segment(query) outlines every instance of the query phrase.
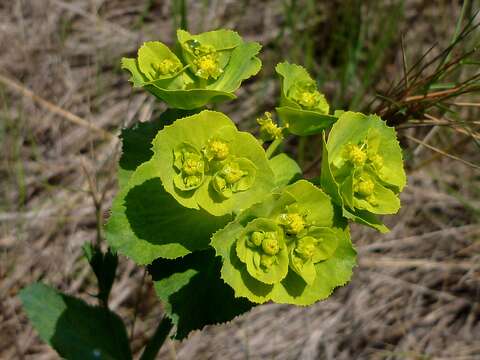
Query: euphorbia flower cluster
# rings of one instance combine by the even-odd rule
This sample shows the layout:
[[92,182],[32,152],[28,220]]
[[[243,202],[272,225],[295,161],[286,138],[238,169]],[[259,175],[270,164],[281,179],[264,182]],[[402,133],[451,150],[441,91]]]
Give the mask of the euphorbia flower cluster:
[[[143,43],[136,59],[123,59],[122,66],[131,73],[134,86],[142,87],[174,109],[167,110],[163,124],[173,120],[173,124],[158,127],[151,143],[151,152],[142,164],[122,171],[121,191],[115,201],[107,230],[107,238],[111,246],[141,264],[147,264],[156,259],[170,259],[166,271],[178,267],[178,272],[163,280],[156,288],[161,299],[179,306],[166,306],[170,318],[196,328],[211,323],[228,320],[256,304],[269,301],[300,305],[308,305],[328,297],[335,288],[349,282],[356,259],[356,253],[350,240],[349,221],[359,222],[383,231],[388,231],[377,216],[396,213],[400,206],[398,195],[405,185],[402,154],[394,131],[379,116],[332,110],[313,77],[301,66],[284,62],[275,66],[280,80],[280,97],[276,113],[266,112],[258,119],[258,138],[239,130],[230,118],[220,112],[203,109],[205,105],[234,98],[233,93],[243,81],[259,72],[261,64],[257,56],[260,44],[244,42],[238,34],[229,30],[220,30],[194,35],[178,29],[176,50],[172,51],[165,45],[156,41]],[[284,152],[273,156],[288,135],[306,136],[323,135],[322,173],[316,179],[302,179],[300,166]],[[202,286],[214,285],[203,304],[220,295],[223,304],[231,304],[229,308],[205,312],[194,321],[185,312],[184,288],[197,286],[194,280],[178,280],[185,275],[202,276]],[[187,114],[175,116],[176,109],[195,109]],[[203,293],[194,287],[193,293]]]

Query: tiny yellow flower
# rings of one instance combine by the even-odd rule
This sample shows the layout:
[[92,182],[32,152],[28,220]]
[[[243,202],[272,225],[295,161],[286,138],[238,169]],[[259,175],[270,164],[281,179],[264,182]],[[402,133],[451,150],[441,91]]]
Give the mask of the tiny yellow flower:
[[159,74],[162,75],[170,75],[175,73],[180,69],[181,65],[178,61],[174,61],[170,59],[164,59],[159,63],[157,65],[157,69]]
[[304,217],[297,213],[291,213],[289,214],[281,214],[280,217],[280,222],[284,227],[286,232],[289,234],[295,235],[299,233],[303,230],[304,230],[306,224],[305,223]]
[[270,141],[283,138],[282,128],[277,125],[274,121],[270,112],[265,112],[263,117],[257,118],[257,122],[260,127],[260,135],[262,139],[266,141]]
[[224,142],[219,140],[213,140],[209,141],[208,146],[206,150],[208,155],[210,155],[212,159],[222,161],[220,160],[224,160],[228,157],[229,153],[229,149],[228,145]]
[[348,160],[352,162],[355,166],[362,166],[364,165],[367,158],[366,152],[362,150],[359,146],[351,144],[347,144],[345,147],[344,153],[344,157]]

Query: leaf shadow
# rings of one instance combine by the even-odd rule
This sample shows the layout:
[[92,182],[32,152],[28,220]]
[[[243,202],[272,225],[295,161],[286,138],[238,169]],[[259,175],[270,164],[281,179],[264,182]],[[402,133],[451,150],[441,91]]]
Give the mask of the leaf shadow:
[[[167,302],[166,309],[173,321],[177,325],[175,339],[183,339],[193,330],[201,329],[207,325],[216,324],[230,321],[235,317],[248,311],[255,305],[245,298],[235,298],[233,289],[220,279],[221,259],[215,256],[213,248],[192,253],[182,258],[172,260],[164,259],[158,259],[148,268],[153,280],[156,284],[157,293],[162,300]],[[180,276],[185,283],[176,290],[174,286],[179,284]]]
[[230,216],[215,217],[202,210],[185,208],[175,200],[175,198],[164,190],[160,178],[153,178],[133,187],[126,195],[124,203],[126,216],[132,230],[137,237],[157,245],[179,243],[187,249],[193,251],[206,248],[210,242],[210,237],[217,229],[222,227],[230,220]]

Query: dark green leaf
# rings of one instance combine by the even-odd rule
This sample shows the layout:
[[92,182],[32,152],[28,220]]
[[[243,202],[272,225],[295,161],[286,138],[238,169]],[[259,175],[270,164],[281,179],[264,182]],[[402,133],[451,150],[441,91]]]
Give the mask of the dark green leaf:
[[158,297],[165,302],[165,310],[176,326],[176,339],[183,339],[193,330],[201,329],[205,326],[229,321],[252,308],[253,304],[244,298],[235,298],[233,290],[220,279],[221,259],[215,256],[214,251],[209,249],[204,251],[192,253],[180,259],[172,260],[158,259],[149,268]]
[[287,106],[275,108],[281,120],[282,125],[286,126],[288,131],[293,134],[300,136],[307,136],[317,134],[330,127],[338,119],[335,116],[326,114],[321,114],[317,112],[288,107]]
[[113,284],[118,263],[118,257],[116,253],[112,252],[110,248],[105,253],[98,246],[94,246],[90,243],[86,243],[83,248],[85,256],[96,276],[98,284],[99,290],[97,297],[106,305],[108,302],[109,295]]
[[138,264],[149,264],[154,260],[161,257],[170,259],[180,257],[196,250],[205,249],[208,245],[210,237],[216,230],[222,227],[230,220],[230,216],[217,217],[210,215],[206,211],[186,208],[177,202],[170,194],[165,191],[160,179],[157,177],[159,173],[155,161],[150,161],[140,166],[134,173],[126,186],[117,196],[112,206],[111,216],[106,226],[106,238],[112,248],[129,257]]
[[35,283],[22,290],[20,296],[27,314],[30,320],[42,339],[53,347],[63,358],[75,360],[128,360],[132,358],[128,343],[128,337],[123,322],[117,315],[105,308],[89,306],[81,300],[58,292],[54,289],[41,283]]

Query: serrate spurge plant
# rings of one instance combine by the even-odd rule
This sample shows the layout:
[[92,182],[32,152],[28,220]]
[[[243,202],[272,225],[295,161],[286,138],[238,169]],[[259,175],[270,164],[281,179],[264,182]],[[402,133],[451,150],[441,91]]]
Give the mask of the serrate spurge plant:
[[[61,323],[75,333],[88,332],[91,326],[84,317],[101,316],[103,322],[97,331],[109,333],[108,322],[118,329],[116,340],[126,342],[126,334],[120,319],[108,309],[108,297],[115,273],[117,252],[146,267],[153,280],[158,297],[163,302],[166,315],[146,348],[142,359],[152,359],[171,328],[175,326],[174,338],[181,339],[206,325],[229,321],[259,304],[271,302],[306,306],[329,297],[336,288],[350,281],[357,256],[350,238],[349,221],[367,225],[383,232],[389,231],[378,216],[396,213],[400,207],[399,195],[406,183],[402,154],[395,131],[378,116],[339,110],[333,111],[311,75],[301,66],[284,62],[275,67],[280,79],[279,104],[276,108],[279,124],[271,110],[258,118],[258,137],[240,130],[226,114],[204,108],[214,103],[234,99],[241,82],[260,71],[259,44],[246,42],[234,31],[219,30],[193,35],[183,30],[177,30],[177,45],[171,49],[159,41],[148,41],[141,46],[136,58],[122,58],[122,67],[130,72],[133,85],[145,89],[167,105],[168,109],[155,120],[136,124],[122,132],[123,148],[118,170],[119,187],[105,231],[110,250],[106,254],[98,247],[86,247],[86,255],[98,279],[100,307],[93,307],[40,284],[33,285],[22,292],[22,298],[30,318],[44,340],[49,342],[62,356],[73,358],[74,348],[70,342],[55,334],[55,326],[68,312],[70,321]],[[320,176],[304,180],[299,164],[284,152],[277,153],[278,146],[292,136],[314,136],[323,146]],[[104,354],[106,358],[131,358],[131,354],[102,340],[99,332],[94,338],[82,337],[82,345]],[[38,299],[48,299],[47,303],[39,303]]]

